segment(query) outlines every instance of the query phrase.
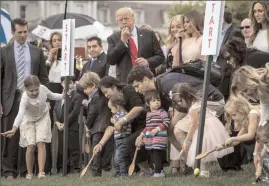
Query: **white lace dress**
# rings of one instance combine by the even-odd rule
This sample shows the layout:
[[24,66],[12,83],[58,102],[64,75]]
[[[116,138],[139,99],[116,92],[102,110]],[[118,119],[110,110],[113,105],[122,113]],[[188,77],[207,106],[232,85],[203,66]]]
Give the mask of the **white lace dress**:
[[20,141],[19,143],[21,147],[26,147],[29,145],[35,145],[39,142],[51,143],[51,122],[49,114],[49,110],[46,102],[47,98],[54,100],[60,100],[63,98],[62,94],[52,93],[46,86],[40,85],[39,95],[37,98],[33,99],[28,96],[26,92],[23,93],[21,100],[18,114],[14,122],[14,126],[19,127],[20,129]]

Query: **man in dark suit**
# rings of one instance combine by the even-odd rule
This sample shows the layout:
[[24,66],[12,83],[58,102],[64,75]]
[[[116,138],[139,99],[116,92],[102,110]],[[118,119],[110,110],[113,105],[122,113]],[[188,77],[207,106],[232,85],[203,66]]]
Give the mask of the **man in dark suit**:
[[[103,136],[106,129],[110,123],[111,113],[108,107],[108,100],[98,89],[100,82],[100,78],[96,73],[92,72],[88,72],[83,75],[79,82],[80,88],[84,89],[84,93],[87,94],[89,101],[87,113],[87,118],[85,124],[87,127],[87,136],[90,136],[91,146],[91,153],[95,146],[99,143]],[[92,176],[102,176],[102,170],[106,171],[110,171],[111,167],[111,160],[113,152],[113,141],[114,137],[112,136],[104,146],[102,152],[97,154],[93,160],[91,168],[92,170]]]
[[230,7],[226,6],[225,6],[223,26],[220,39],[221,43],[220,47],[219,48],[219,55],[214,56],[213,60],[221,67],[223,74],[223,78],[221,82],[220,81],[219,89],[226,99],[228,98],[229,94],[230,79],[230,75],[231,75],[228,69],[227,61],[225,60],[221,51],[222,47],[224,46],[226,42],[234,38],[238,38],[244,40],[244,36],[242,35],[241,31],[235,28],[232,24],[232,12]]
[[140,29],[135,26],[134,13],[132,9],[126,7],[120,9],[116,11],[116,21],[120,28],[122,30],[113,34],[107,38],[108,44],[108,63],[111,65],[116,65],[116,73],[117,79],[122,82],[126,82],[127,76],[133,67],[137,65],[148,66],[152,71],[155,75],[155,68],[159,66],[165,59],[162,51],[155,34],[153,31],[142,29]]
[[[1,48],[1,95],[0,93],[1,101],[1,112],[3,113],[1,131],[3,132],[11,129],[13,125],[14,120],[17,115],[19,107],[21,97],[23,89],[23,82],[26,77],[32,74],[38,76],[39,80],[43,85],[48,86],[49,81],[45,64],[45,60],[44,55],[42,50],[26,42],[26,40],[28,33],[28,27],[27,22],[23,19],[17,18],[12,21],[12,32],[14,36],[14,43],[9,44],[5,47]],[[21,166],[17,166],[19,150],[19,141],[20,135],[18,131],[12,138],[4,138],[3,149],[3,167],[2,167],[4,176],[9,179],[13,179],[17,177],[18,171],[18,167],[20,167],[21,176],[25,176],[26,172],[25,159],[25,149],[21,148],[22,156],[19,162]]]
[[[53,113],[54,120],[59,132],[58,133],[58,150],[57,167],[58,173],[62,169],[63,157],[63,128],[66,127],[68,128],[68,167],[68,172],[75,173],[80,172],[79,163],[79,156],[80,152],[79,143],[79,127],[78,120],[83,99],[87,99],[86,93],[84,94],[83,90],[78,88],[75,90],[75,84],[76,78],[74,75],[70,80],[70,84],[69,91],[70,97],[68,97],[68,101],[70,102],[70,106],[68,114],[68,124],[64,127],[64,108],[65,100],[56,101]],[[64,90],[65,88],[65,77],[61,77],[61,83]]]
[[94,72],[98,74],[100,78],[102,78],[107,75],[108,75],[109,70],[109,66],[110,66],[107,62],[107,56],[103,50],[102,46],[102,42],[100,38],[95,36],[90,38],[87,41],[87,48],[89,55],[90,53],[91,58],[83,67],[82,71],[81,72],[81,78],[83,74],[89,71],[90,71]]

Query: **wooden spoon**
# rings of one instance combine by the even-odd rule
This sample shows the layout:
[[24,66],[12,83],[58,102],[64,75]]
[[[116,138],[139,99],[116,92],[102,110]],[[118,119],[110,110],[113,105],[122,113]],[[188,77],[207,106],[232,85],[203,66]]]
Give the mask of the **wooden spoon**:
[[85,168],[83,169],[80,175],[80,178],[82,178],[86,173],[88,169],[94,158],[96,154],[93,154],[92,157]]
[[90,152],[89,139],[90,138],[86,138],[85,151],[85,152],[89,154]]
[[[215,148],[210,151],[202,153],[196,156],[195,159],[200,159],[204,158],[210,154],[216,151],[218,149],[216,148]],[[227,148],[228,146],[225,147],[225,144],[224,144],[220,146],[224,146],[222,147]]]
[[133,175],[133,174],[135,167],[135,162],[137,155],[137,153],[140,148],[141,147],[136,147],[136,148],[133,160],[131,165],[129,166],[128,173],[129,176]]

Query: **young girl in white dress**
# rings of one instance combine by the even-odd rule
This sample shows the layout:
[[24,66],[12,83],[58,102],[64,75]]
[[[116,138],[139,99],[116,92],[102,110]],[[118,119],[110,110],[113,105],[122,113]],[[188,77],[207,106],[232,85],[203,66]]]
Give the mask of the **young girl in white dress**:
[[37,146],[38,152],[38,163],[39,171],[38,178],[45,178],[44,168],[46,157],[46,150],[45,143],[50,143],[52,135],[51,132],[51,122],[49,114],[49,109],[46,101],[48,98],[52,100],[59,100],[63,99],[63,95],[61,94],[52,93],[48,88],[40,84],[38,77],[33,75],[30,75],[25,79],[24,84],[25,91],[22,95],[18,114],[14,122],[12,130],[2,133],[2,135],[8,137],[12,137],[20,126],[20,140],[19,145],[22,147],[27,147],[26,154],[26,162],[28,174],[26,176],[27,179],[33,179],[33,168],[34,158],[35,146]]
[[[178,92],[172,94],[174,95],[177,94],[177,102],[178,106],[188,110],[189,119],[190,125],[183,146],[183,153],[187,158],[187,165],[194,168],[197,140],[199,120],[199,116],[201,104],[201,100],[198,95],[196,90],[188,83],[180,83],[178,90]],[[220,120],[216,117],[214,112],[208,109],[207,108],[206,113],[204,131],[203,139],[202,152],[206,152],[211,150],[220,145],[225,143],[229,136]],[[209,162],[217,162],[217,158],[220,158],[228,154],[233,152],[233,148],[229,147],[220,151],[216,151],[201,160],[201,166],[200,177],[210,177],[209,168]]]

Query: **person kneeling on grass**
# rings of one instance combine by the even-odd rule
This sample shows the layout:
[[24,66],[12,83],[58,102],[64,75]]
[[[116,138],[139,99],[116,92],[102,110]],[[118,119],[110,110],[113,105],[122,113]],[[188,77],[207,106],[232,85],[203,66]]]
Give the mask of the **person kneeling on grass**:
[[39,171],[38,178],[44,178],[45,176],[44,168],[46,157],[46,150],[45,143],[50,143],[52,135],[51,130],[51,122],[49,114],[49,109],[46,101],[48,98],[52,100],[59,100],[63,99],[63,95],[61,94],[52,93],[48,88],[40,84],[38,77],[33,75],[29,75],[24,81],[24,85],[25,91],[22,95],[18,114],[14,122],[13,129],[0,134],[7,137],[12,137],[20,126],[20,141],[19,143],[21,147],[27,147],[26,154],[26,161],[28,174],[26,175],[26,179],[33,179],[33,167],[34,159],[35,145],[37,145],[38,153],[38,163]]
[[[108,126],[103,137],[100,141],[94,148],[94,153],[101,152],[103,147],[108,140],[109,140],[113,133],[114,133],[115,146],[115,155],[114,155],[116,174],[115,172],[115,177],[129,176],[128,175],[128,167],[130,163],[130,158],[127,146],[126,139],[130,134],[131,136],[131,122],[126,122],[119,131],[113,126]],[[124,108],[125,103],[122,95],[114,95],[109,99],[108,106],[110,109],[113,115],[111,119],[111,123],[115,125],[118,121],[122,118],[126,120],[126,118],[124,118],[128,113]]]
[[145,99],[146,103],[150,110],[151,111],[147,113],[146,122],[146,127],[137,138],[136,141],[136,146],[140,147],[143,142],[145,145],[146,150],[150,150],[150,156],[153,162],[154,166],[154,173],[153,177],[165,177],[164,170],[163,172],[164,163],[166,158],[167,138],[167,130],[169,123],[170,125],[170,120],[168,116],[168,114],[165,110],[161,108],[161,103],[159,94],[156,90],[152,90],[145,93]]
[[269,121],[267,121],[263,123],[258,127],[256,134],[256,139],[258,143],[263,145],[263,149],[261,153],[256,153],[255,156],[257,156],[259,160],[255,166],[256,171],[255,175],[257,180],[267,183],[269,183]]
[[[178,84],[177,92],[173,93],[173,94],[177,95],[176,104],[183,109],[183,108],[187,110],[187,113],[190,124],[183,146],[183,154],[187,160],[187,165],[194,168],[195,158],[197,143],[199,119],[200,112],[201,106],[201,98],[197,92],[189,83],[185,83]],[[211,110],[212,109],[207,108],[206,111],[203,140],[202,148],[202,152],[207,152],[222,144],[227,140],[229,136],[220,120],[216,117],[216,113]],[[216,151],[210,154],[206,157],[201,160],[201,171],[199,176],[204,177],[209,177],[210,175],[209,168],[210,162],[217,162],[217,158],[220,158],[224,156],[233,152],[234,151],[233,147],[229,147],[220,151]]]

